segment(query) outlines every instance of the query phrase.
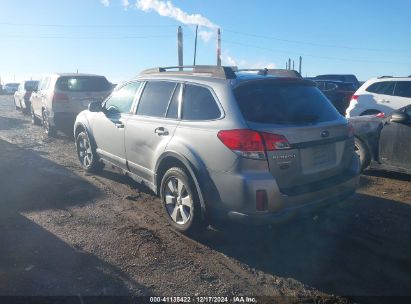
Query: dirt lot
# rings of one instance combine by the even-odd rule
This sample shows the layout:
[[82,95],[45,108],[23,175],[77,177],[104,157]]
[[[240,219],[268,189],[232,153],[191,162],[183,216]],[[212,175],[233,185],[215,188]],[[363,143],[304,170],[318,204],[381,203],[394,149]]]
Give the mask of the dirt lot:
[[172,296],[195,295],[216,296],[247,295],[292,296],[293,301],[329,298],[331,302],[389,302],[389,298],[364,298],[360,296],[393,295],[411,295],[411,176],[370,171],[361,177],[361,184],[357,195],[348,201],[338,202],[332,207],[319,210],[303,218],[292,216],[287,220],[270,228],[254,228],[229,225],[223,230],[211,229],[197,240],[187,238],[173,231],[163,217],[158,198],[147,190],[111,169],[97,176],[84,174],[77,162],[73,140],[63,134],[54,139],[47,139],[40,127],[31,125],[29,118],[14,110],[12,97],[0,95],[0,295],[157,295]]

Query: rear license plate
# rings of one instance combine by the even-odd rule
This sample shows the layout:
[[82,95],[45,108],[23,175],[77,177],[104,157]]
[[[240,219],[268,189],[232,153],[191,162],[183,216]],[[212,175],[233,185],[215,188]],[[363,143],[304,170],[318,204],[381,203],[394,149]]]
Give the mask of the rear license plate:
[[336,160],[335,144],[331,144],[327,145],[323,145],[312,147],[312,156],[311,165],[316,167],[318,166],[320,167],[327,166],[335,164]]

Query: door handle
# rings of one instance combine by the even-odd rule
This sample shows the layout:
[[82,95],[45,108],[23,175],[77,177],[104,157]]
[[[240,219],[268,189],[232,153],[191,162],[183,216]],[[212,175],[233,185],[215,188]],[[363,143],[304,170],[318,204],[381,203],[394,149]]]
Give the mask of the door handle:
[[168,130],[166,128],[162,127],[159,127],[155,129],[154,132],[159,136],[165,136],[169,134]]
[[123,127],[124,129],[124,124],[121,122],[116,122],[115,124],[116,128],[122,129]]

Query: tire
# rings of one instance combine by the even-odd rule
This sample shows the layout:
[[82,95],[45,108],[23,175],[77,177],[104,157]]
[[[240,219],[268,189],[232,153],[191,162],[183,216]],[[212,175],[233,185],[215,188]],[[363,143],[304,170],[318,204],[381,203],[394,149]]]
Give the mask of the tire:
[[362,140],[357,137],[355,137],[355,152],[359,155],[360,159],[360,163],[361,171],[365,170],[370,164],[371,160],[371,155],[369,150],[367,146]]
[[360,114],[360,116],[370,115],[374,115],[380,113],[381,113],[381,111],[375,110],[366,110],[366,111]]
[[103,168],[103,164],[100,162],[94,146],[91,143],[90,139],[88,135],[85,131],[81,131],[76,138],[76,145],[77,155],[81,165],[85,171],[92,173],[96,173],[100,172]]
[[174,229],[188,235],[195,235],[202,232],[207,226],[206,222],[202,213],[201,205],[199,201],[197,192],[191,178],[187,175],[185,171],[177,167],[173,167],[166,171],[161,181],[160,192],[161,199],[164,212],[167,219]]
[[40,119],[37,118],[34,113],[33,107],[31,106],[30,108],[31,122],[34,125],[41,125],[41,123]]
[[47,110],[43,110],[42,113],[42,124],[44,128],[45,132],[49,137],[53,137],[56,136],[57,132],[56,128],[50,123],[49,115]]

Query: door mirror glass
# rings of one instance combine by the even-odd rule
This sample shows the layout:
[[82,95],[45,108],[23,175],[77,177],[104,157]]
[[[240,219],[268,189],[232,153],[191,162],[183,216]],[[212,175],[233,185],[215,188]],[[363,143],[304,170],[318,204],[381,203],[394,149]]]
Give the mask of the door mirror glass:
[[391,117],[391,122],[402,123],[404,123],[408,121],[409,120],[409,116],[405,113],[394,113]]
[[117,107],[113,106],[109,106],[109,107],[104,110],[106,111],[104,111],[107,116],[112,116],[120,114],[121,112]]
[[88,110],[91,112],[99,112],[103,110],[102,105],[100,101],[93,101],[95,102],[91,102],[88,106]]

